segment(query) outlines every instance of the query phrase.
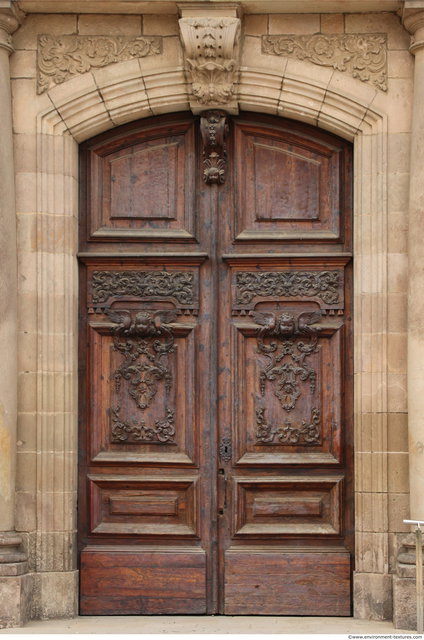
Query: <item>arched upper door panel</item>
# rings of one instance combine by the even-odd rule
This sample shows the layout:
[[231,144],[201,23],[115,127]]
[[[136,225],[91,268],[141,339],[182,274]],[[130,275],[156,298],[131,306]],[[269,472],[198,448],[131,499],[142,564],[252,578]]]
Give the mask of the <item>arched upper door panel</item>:
[[[338,245],[349,251],[351,247],[351,191],[347,178],[351,171],[351,145],[342,139],[309,126],[278,117],[248,114],[229,119],[224,150],[220,149],[225,183],[218,188],[227,193],[226,200],[231,209],[232,236],[227,238],[228,243],[242,246],[246,243],[300,244],[305,245],[318,241],[330,246]],[[200,242],[198,198],[211,186],[204,183],[205,164],[211,160],[201,140],[199,120],[190,114],[177,114],[138,121],[98,136],[82,145],[81,161],[83,181],[81,243],[117,242],[144,243],[156,242],[185,243]]]

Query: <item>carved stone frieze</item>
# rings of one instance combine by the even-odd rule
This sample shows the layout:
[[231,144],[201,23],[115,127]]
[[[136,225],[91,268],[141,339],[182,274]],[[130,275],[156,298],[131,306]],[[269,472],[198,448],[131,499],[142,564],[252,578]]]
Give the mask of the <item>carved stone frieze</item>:
[[287,297],[314,298],[322,302],[326,305],[337,306],[343,301],[343,275],[341,271],[278,271],[273,272],[257,271],[244,271],[236,272],[235,279],[235,301],[237,307],[248,306],[257,297]]
[[267,423],[265,416],[265,407],[258,407],[256,410],[256,418],[257,428],[256,437],[258,443],[268,444],[299,445],[317,445],[321,444],[320,426],[320,412],[317,408],[312,408],[310,422],[302,420],[301,424],[294,424],[287,419],[282,426],[274,427]]
[[316,34],[312,35],[262,35],[262,53],[308,61],[321,66],[331,67],[339,71],[347,73],[363,82],[373,85],[383,91],[387,91],[387,34],[355,34],[341,35]]
[[203,179],[206,184],[223,184],[226,178],[227,156],[225,141],[228,131],[228,127],[226,115],[224,112],[217,110],[212,110],[203,113],[200,122],[200,127],[203,143]]
[[119,367],[112,373],[111,377],[115,382],[115,392],[120,393],[122,380],[126,380],[128,393],[139,409],[143,411],[150,405],[158,390],[158,383],[164,381],[166,394],[169,394],[172,383],[172,374],[167,362],[168,355],[174,352],[174,339],[171,328],[166,325],[176,318],[176,313],[172,311],[157,312],[154,314],[142,311],[132,315],[129,311],[122,310],[118,311],[108,311],[108,315],[116,325],[113,345],[114,350],[122,354],[123,360]]
[[55,36],[44,34],[38,37],[37,66],[37,93],[43,93],[53,86],[62,83],[71,77],[89,71],[93,68],[100,68],[113,63],[126,61],[135,58],[140,58],[152,55],[159,55],[162,51],[162,38],[154,36],[133,37],[123,36],[92,36],[70,35]]
[[232,17],[188,17],[179,19],[181,38],[185,52],[187,81],[191,84],[193,98],[191,106],[197,112],[206,106],[212,107],[226,105],[235,102],[236,84],[238,79],[239,63],[238,44],[240,33],[240,19]]
[[124,442],[129,444],[134,443],[138,444],[142,443],[171,444],[175,442],[174,438],[175,434],[175,412],[169,409],[166,410],[166,416],[161,420],[156,420],[153,426],[148,426],[143,419],[139,422],[130,422],[125,420],[120,417],[120,407],[118,406],[111,410],[112,418],[112,425],[111,429],[112,441],[116,443]]
[[301,395],[301,382],[309,381],[311,395],[315,392],[316,384],[316,371],[308,363],[308,358],[319,350],[318,341],[318,334],[320,327],[313,326],[320,322],[321,312],[305,312],[298,315],[286,312],[279,314],[271,313],[251,312],[256,323],[263,327],[258,331],[257,342],[257,351],[268,359],[268,364],[261,368],[259,376],[259,386],[261,395],[265,396],[267,382],[271,383],[274,394],[278,399],[282,408],[288,412],[295,408],[297,400]]
[[92,305],[105,307],[110,299],[120,297],[134,297],[147,300],[167,299],[173,301],[178,308],[186,310],[198,307],[197,292],[197,284],[194,273],[190,271],[181,271],[183,272],[150,270],[151,271],[94,271],[91,278]]

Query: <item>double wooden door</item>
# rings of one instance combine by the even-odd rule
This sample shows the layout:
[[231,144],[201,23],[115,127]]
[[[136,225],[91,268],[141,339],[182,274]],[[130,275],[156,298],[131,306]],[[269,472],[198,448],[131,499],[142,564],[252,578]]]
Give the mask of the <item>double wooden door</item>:
[[352,487],[351,259],[351,145],[327,133],[280,118],[246,115],[230,119],[216,110],[197,119],[186,113],[129,124],[85,143],[81,148],[80,313],[80,432],[79,512],[80,608],[81,614],[207,614],[350,615],[353,538]]

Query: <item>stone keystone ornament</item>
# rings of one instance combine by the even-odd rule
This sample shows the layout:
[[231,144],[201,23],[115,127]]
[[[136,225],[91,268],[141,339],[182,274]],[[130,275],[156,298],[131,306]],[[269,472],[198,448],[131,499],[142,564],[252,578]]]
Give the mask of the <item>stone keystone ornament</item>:
[[206,107],[225,107],[226,111],[234,114],[238,111],[235,85],[238,79],[239,63],[238,43],[240,34],[240,22],[239,18],[227,17],[213,18],[198,17],[194,18],[181,18],[179,22],[182,43],[185,51],[187,81],[191,84],[191,93],[190,106],[193,112],[197,114]]

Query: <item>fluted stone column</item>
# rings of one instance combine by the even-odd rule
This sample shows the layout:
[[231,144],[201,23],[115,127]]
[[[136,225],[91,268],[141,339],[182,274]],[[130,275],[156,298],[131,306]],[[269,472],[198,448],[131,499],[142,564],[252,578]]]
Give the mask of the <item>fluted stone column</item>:
[[[424,343],[424,137],[424,0],[414,0],[414,2],[406,1],[404,7],[403,24],[412,35],[410,51],[415,57],[413,113],[412,112],[409,218],[408,222],[409,234],[408,251],[409,265],[408,314],[408,429],[409,447],[410,519],[424,520]],[[393,583],[394,623],[397,628],[416,628],[415,563],[415,545],[412,534],[408,536],[400,536],[397,560],[397,568]]]
[[1,363],[0,388],[0,627],[20,626],[27,618],[29,583],[25,555],[21,549],[21,537],[15,532],[14,513],[17,403],[17,342],[16,335],[17,293],[17,267],[16,228],[11,98],[9,57],[13,50],[12,43],[12,33],[18,28],[20,21],[11,1],[0,0],[0,139],[1,143],[0,160],[0,352]]
[[411,140],[410,193],[409,224],[409,285],[408,308],[408,412],[410,484],[410,519],[424,519],[424,378],[423,374],[424,352],[424,244],[423,240],[424,218],[424,2],[421,9],[413,12],[405,17],[404,24],[413,36],[410,51],[415,55],[414,94]]

